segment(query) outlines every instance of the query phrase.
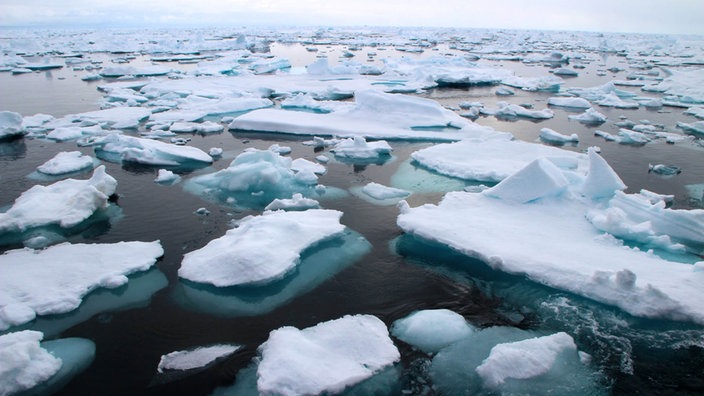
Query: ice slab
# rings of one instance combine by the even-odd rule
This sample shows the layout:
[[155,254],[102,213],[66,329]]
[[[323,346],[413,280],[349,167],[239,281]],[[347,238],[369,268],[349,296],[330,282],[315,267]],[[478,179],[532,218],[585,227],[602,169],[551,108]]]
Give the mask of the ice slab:
[[469,336],[475,330],[461,315],[446,309],[430,309],[415,312],[410,315],[394,322],[391,328],[391,334],[403,341],[427,353],[436,353],[451,344]]
[[4,362],[0,373],[0,394],[7,395],[29,390],[46,381],[57,373],[63,365],[62,360],[41,347],[40,342],[44,336],[41,332],[33,331],[22,331],[0,335],[0,361]]
[[149,269],[163,253],[160,243],[156,242],[123,242],[112,244],[73,244],[65,243],[53,246],[40,251],[25,249],[11,250],[0,256],[0,329],[5,329],[31,321],[38,315],[56,314],[69,312],[79,307],[84,296],[98,288],[116,288],[127,283],[129,274]]
[[181,180],[180,176],[167,169],[159,169],[156,177],[154,182],[167,185],[171,185],[177,183]]
[[560,133],[549,128],[541,128],[539,135],[540,139],[545,142],[554,144],[577,143],[579,142],[579,136],[575,133],[568,135]]
[[607,121],[607,117],[601,113],[592,108],[588,108],[584,113],[577,115],[569,115],[567,119],[578,121],[585,124],[595,125],[596,124],[601,124]]
[[55,176],[84,171],[88,169],[92,169],[96,162],[94,158],[84,154],[79,151],[72,151],[68,152],[61,152],[57,154],[52,158],[36,168],[38,172],[45,175]]
[[213,162],[213,158],[203,151],[195,147],[175,145],[155,140],[140,138],[114,133],[92,142],[97,156],[108,161],[118,162],[123,161],[155,166],[192,167],[204,166]]
[[365,138],[361,136],[355,136],[354,138],[344,139],[340,140],[330,151],[334,153],[336,157],[341,157],[356,160],[373,160],[390,155],[392,148],[385,140],[367,142]]
[[211,364],[217,360],[228,356],[234,353],[242,347],[241,345],[221,344],[216,345],[199,347],[192,349],[172,352],[161,356],[157,369],[159,373],[172,370],[177,370],[181,371],[190,370],[198,368],[203,368]]
[[[617,307],[635,316],[704,322],[704,308],[696,302],[702,293],[699,277],[704,275],[692,270],[691,257],[679,256],[683,262],[666,259],[630,246],[596,228],[587,218],[589,211],[601,205],[617,208],[622,206],[620,197],[612,203],[604,200],[615,194],[623,185],[607,164],[596,159],[598,155],[591,151],[592,165],[586,179],[564,172],[569,184],[564,192],[558,195],[548,194],[520,205],[508,195],[498,198],[487,190],[483,193],[449,192],[439,205],[425,205],[412,209],[402,203],[398,224],[407,233],[446,245],[460,252],[483,261],[493,268],[510,273],[524,275],[534,281]],[[658,236],[691,240],[690,230],[693,223],[701,223],[699,210],[680,212],[658,232]],[[659,211],[642,210],[634,206],[634,222],[658,222],[663,215]],[[534,172],[534,176],[543,178],[553,172]],[[699,241],[690,241],[690,248],[699,249]],[[629,222],[621,222],[625,229],[629,229]]]
[[592,107],[591,103],[587,100],[582,98],[576,97],[552,97],[547,100],[548,105],[559,107],[564,107],[576,109],[588,109]]
[[58,372],[46,381],[38,385],[26,393],[36,395],[47,395],[55,393],[66,385],[76,376],[88,368],[92,363],[94,359],[96,351],[96,347],[93,341],[82,338],[64,338],[42,342],[40,346],[62,361],[62,365]]
[[356,262],[371,250],[371,245],[359,233],[346,229],[342,233],[333,238],[326,240],[303,252],[295,273],[277,282],[258,286],[245,286],[224,288],[184,281],[177,283],[173,297],[179,304],[189,309],[224,317],[242,317],[262,315],[268,313],[316,287],[348,266]]
[[178,273],[180,277],[195,282],[211,284],[220,287],[253,284],[264,284],[283,278],[299,264],[301,252],[328,238],[335,236],[345,229],[339,222],[343,212],[319,209],[313,209],[301,212],[267,212],[260,216],[245,218],[239,222],[237,228],[231,229],[222,237],[211,241],[205,247],[185,254]]
[[546,157],[562,168],[573,169],[587,165],[585,155],[565,150],[555,147],[536,144],[511,139],[511,135],[498,135],[492,139],[478,140],[470,140],[448,144],[440,144],[411,153],[412,158],[423,166],[445,175],[467,180],[472,180],[498,182],[521,169],[529,163],[540,157]]
[[369,315],[355,315],[321,323],[315,326],[300,330],[293,327],[283,327],[271,332],[268,339],[259,349],[261,357],[257,370],[257,388],[259,392],[267,394],[316,394],[342,392],[345,388],[367,379],[400,359],[400,355],[390,338],[385,324],[376,317]]
[[494,115],[499,118],[525,118],[539,120],[549,119],[554,117],[554,113],[551,109],[536,110],[532,110],[519,105],[503,102],[497,102],[497,109],[492,110],[490,109],[483,109],[482,112],[486,114]]
[[107,109],[81,113],[67,116],[62,119],[54,121],[58,124],[69,122],[72,123],[89,122],[96,123],[107,129],[134,129],[138,127],[141,122],[149,118],[152,113],[149,109],[140,107],[116,107]]
[[106,208],[108,204],[108,198],[116,191],[117,181],[106,173],[104,165],[96,168],[91,178],[87,180],[68,179],[56,182],[48,186],[36,185],[21,194],[15,201],[11,208],[0,214],[0,232],[22,232],[29,229],[51,225],[57,225],[63,228],[69,228],[77,225],[87,219],[97,210]]
[[320,206],[318,201],[313,199],[303,197],[301,193],[296,193],[289,199],[275,199],[263,209],[266,211],[287,210],[299,210],[316,209]]
[[26,133],[23,124],[23,118],[19,113],[7,111],[0,111],[0,141],[22,136]]

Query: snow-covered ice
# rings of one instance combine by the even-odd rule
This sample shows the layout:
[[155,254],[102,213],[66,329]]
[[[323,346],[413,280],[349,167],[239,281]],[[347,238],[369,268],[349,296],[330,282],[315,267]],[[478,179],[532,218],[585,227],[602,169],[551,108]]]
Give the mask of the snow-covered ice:
[[616,174],[594,150],[590,150],[590,167],[586,176],[577,171],[560,169],[545,160],[534,162],[496,186],[481,193],[456,192],[447,194],[439,205],[425,205],[411,209],[402,201],[398,224],[405,232],[446,245],[460,252],[482,260],[494,269],[516,274],[523,274],[535,281],[618,307],[636,316],[666,318],[704,323],[704,309],[696,302],[701,292],[699,274],[694,272],[691,264],[669,260],[627,245],[631,236],[624,231],[615,237],[602,231],[586,218],[588,214],[604,205],[605,210],[626,213],[622,222],[613,216],[606,217],[626,231],[636,229],[635,224],[653,225],[651,236],[656,240],[668,239],[701,253],[701,242],[702,210],[671,210],[632,195],[620,193],[625,187]]
[[39,315],[67,313],[79,307],[84,296],[98,288],[115,288],[128,283],[127,275],[149,269],[163,253],[160,243],[156,242],[121,242],[113,244],[73,244],[65,243],[37,251],[28,249],[11,250],[0,256],[0,330],[29,322]]
[[289,199],[275,199],[263,209],[267,211],[284,210],[298,210],[317,209],[320,205],[318,201],[313,199],[303,197],[301,193],[296,193]]
[[41,347],[40,342],[44,335],[40,332],[27,330],[25,331],[17,332],[0,335],[0,361],[4,362],[0,373],[0,394],[8,395],[31,389],[50,378],[59,371],[62,365],[62,361]]
[[115,161],[133,162],[146,165],[161,166],[203,166],[213,162],[213,158],[203,151],[195,147],[175,145],[155,140],[139,138],[116,133],[92,141],[97,156],[106,160]]
[[342,157],[352,159],[368,160],[390,155],[392,148],[385,140],[367,142],[363,136],[355,136],[354,138],[344,139],[340,140],[330,151],[334,153],[336,157]]
[[242,347],[241,345],[221,344],[202,347],[198,347],[193,349],[172,352],[161,356],[157,369],[159,373],[171,370],[189,370],[198,368],[202,368],[212,363],[217,360],[228,356],[234,353]]
[[0,140],[9,139],[16,137],[23,136],[25,133],[25,129],[23,126],[23,118],[19,113],[7,111],[0,111]]
[[37,171],[43,174],[54,176],[82,171],[93,168],[95,160],[92,156],[85,155],[79,151],[71,151],[69,152],[60,152],[52,158],[41,165],[37,167]]
[[154,180],[154,182],[162,184],[175,184],[180,180],[180,176],[169,170],[165,169],[159,169],[157,175],[157,176]]
[[374,182],[370,182],[363,187],[361,191],[365,194],[377,200],[381,200],[398,199],[404,198],[410,195],[410,192],[404,190],[386,186]]
[[382,321],[372,315],[355,315],[320,323],[315,326],[300,330],[293,327],[283,327],[271,332],[267,341],[259,347],[261,358],[257,370],[257,388],[260,393],[288,395],[332,393],[341,392],[347,387],[371,377],[382,369],[395,363],[400,359],[400,355],[389,336],[387,327]]
[[450,310],[444,309],[430,309],[415,312],[408,316],[394,322],[391,328],[391,334],[403,341],[427,353],[437,353],[443,348],[466,337],[475,330],[462,316]]
[[559,107],[564,107],[576,109],[588,109],[592,107],[591,103],[587,100],[582,98],[576,97],[552,97],[547,100],[548,105]]
[[556,144],[575,143],[579,142],[579,136],[575,133],[570,135],[566,135],[553,130],[549,128],[541,128],[539,135],[540,139],[548,143]]
[[577,115],[569,115],[568,117],[569,119],[581,122],[585,124],[599,124],[603,123],[607,121],[607,117],[603,114],[592,108],[588,108],[584,113]]
[[105,172],[105,167],[101,165],[94,172],[91,178],[86,180],[67,179],[59,181],[47,186],[36,185],[21,194],[7,211],[0,214],[0,232],[22,232],[28,229],[56,224],[63,228],[69,228],[77,225],[88,218],[96,211],[107,207],[109,197],[116,191],[117,181]]
[[306,249],[326,239],[341,233],[345,227],[339,223],[342,212],[332,210],[312,209],[301,212],[268,212],[260,216],[246,218],[239,222],[238,227],[228,231],[224,236],[211,241],[205,247],[185,254],[178,273],[180,277],[195,282],[211,284],[220,287],[249,284],[262,284],[281,279],[294,269],[299,262],[301,253]]

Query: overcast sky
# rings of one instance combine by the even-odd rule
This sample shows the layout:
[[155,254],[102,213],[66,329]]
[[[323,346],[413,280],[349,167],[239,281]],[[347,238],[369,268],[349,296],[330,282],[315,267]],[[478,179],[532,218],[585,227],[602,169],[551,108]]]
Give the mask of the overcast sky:
[[38,26],[47,27],[70,26],[82,27],[101,26],[117,27],[124,26],[238,26],[249,25],[362,26],[411,26],[578,30],[620,32],[704,34],[704,0],[447,0],[439,2],[428,0],[302,0],[294,1],[272,0],[139,0],[0,0],[0,26]]

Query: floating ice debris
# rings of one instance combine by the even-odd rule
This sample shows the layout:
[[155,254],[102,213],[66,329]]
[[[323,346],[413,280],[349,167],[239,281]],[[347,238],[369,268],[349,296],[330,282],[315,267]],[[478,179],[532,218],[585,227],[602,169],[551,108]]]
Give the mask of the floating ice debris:
[[541,128],[539,135],[540,139],[546,142],[556,144],[575,143],[579,142],[579,136],[575,133],[569,135],[565,135],[555,131],[549,128]]
[[560,107],[564,107],[578,109],[588,109],[592,107],[591,103],[587,100],[582,98],[576,97],[552,97],[547,100],[548,105]]
[[579,75],[579,74],[576,70],[564,68],[559,68],[554,71],[553,74],[559,76],[571,77],[575,77]]
[[180,176],[176,174],[169,170],[163,169],[159,169],[157,176],[154,181],[154,182],[162,184],[172,184],[176,183],[180,180]]
[[23,124],[23,117],[19,113],[7,111],[0,111],[0,140],[9,139],[16,137],[22,136],[26,133]]
[[301,252],[319,242],[342,232],[345,227],[338,222],[343,213],[338,211],[317,209],[312,209],[301,212],[266,212],[263,216],[249,217],[242,220],[237,228],[231,229],[222,237],[211,241],[204,248],[185,254],[181,266],[178,272],[179,276],[194,282],[205,283],[220,287],[247,284],[264,284],[284,277],[298,265]]
[[85,155],[79,151],[72,151],[70,152],[60,152],[51,159],[37,167],[37,171],[43,174],[54,176],[92,169],[95,163],[95,159],[91,156]]
[[217,133],[224,131],[224,126],[218,123],[211,121],[207,121],[200,123],[182,121],[174,122],[168,130],[175,133],[202,133],[200,134]]
[[241,345],[220,344],[204,347],[200,347],[189,350],[176,351],[161,356],[157,369],[159,373],[172,370],[177,370],[182,371],[205,367],[219,359],[226,357],[234,353],[241,348]]
[[46,135],[47,138],[53,140],[61,142],[63,141],[74,140],[78,139],[83,136],[82,128],[78,127],[61,127],[53,130]]
[[492,112],[487,110],[488,113],[493,113],[497,117],[511,118],[520,117],[534,119],[548,119],[554,117],[554,113],[551,109],[537,110],[531,110],[519,105],[514,104],[510,104],[506,102],[497,102],[498,109]]
[[606,116],[600,113],[592,108],[588,108],[584,113],[577,115],[569,115],[567,119],[578,121],[585,124],[590,124],[594,125],[599,124],[606,122],[607,118]]
[[290,146],[282,146],[276,143],[274,143],[268,148],[269,150],[279,154],[282,155],[290,154],[292,150]]
[[502,84],[528,91],[539,91],[558,92],[562,83],[563,85],[564,80],[556,76],[550,75],[551,76],[531,77],[525,77],[513,76],[505,77],[500,80]]
[[681,168],[677,166],[672,165],[658,164],[652,165],[654,164],[649,164],[648,168],[648,172],[650,172],[666,176],[672,176],[681,173]]
[[699,138],[704,138],[704,121],[697,121],[692,123],[677,122],[676,126],[681,129],[687,133]]
[[594,133],[595,136],[599,136],[603,138],[608,141],[619,141],[620,139],[619,137],[604,131],[599,130],[595,130]]
[[599,105],[607,107],[612,107],[624,109],[636,109],[640,106],[637,102],[631,101],[625,101],[621,99],[621,98],[614,94],[607,94],[600,99],[593,102]]
[[92,291],[101,287],[115,288],[128,283],[127,275],[149,269],[163,253],[160,243],[156,242],[121,242],[113,244],[73,244],[65,243],[37,251],[26,249],[11,250],[0,256],[0,330],[31,321],[38,315],[60,314],[72,311],[80,306],[83,297]]
[[146,165],[165,166],[179,166],[205,164],[213,163],[212,157],[196,147],[174,145],[159,141],[114,133],[102,138],[96,139],[93,143],[96,153],[100,158],[112,161],[134,162]]
[[152,114],[150,110],[142,107],[116,107],[107,109],[81,113],[64,117],[64,119],[71,121],[89,121],[100,124],[103,128],[122,129],[134,129],[138,127],[140,123],[148,118]]
[[586,167],[586,156],[581,154],[546,145],[530,143],[518,140],[511,140],[511,136],[507,134],[500,134],[491,139],[477,141],[470,140],[447,144],[440,144],[414,152],[411,157],[423,166],[442,174],[467,180],[488,181],[498,182],[521,169],[534,160],[541,157],[546,157],[563,168],[577,168],[581,161]]
[[312,199],[303,197],[301,193],[296,193],[289,199],[275,199],[263,209],[266,211],[287,210],[298,210],[298,211],[311,209],[315,209],[319,208],[319,201]]
[[624,103],[632,106],[633,103],[637,106],[635,102],[623,102],[619,99],[635,97],[637,95],[628,91],[617,89],[613,83],[614,82],[609,82],[603,85],[589,88],[574,87],[566,89],[567,92],[593,102],[605,100],[605,103],[620,104]]
[[504,87],[499,87],[495,92],[495,94],[498,96],[510,96],[515,95],[515,92],[509,89]]
[[214,158],[217,157],[221,156],[223,152],[223,149],[218,147],[213,147],[209,149],[208,154],[209,155]]
[[109,77],[113,78],[125,76],[133,76],[137,77],[150,76],[159,76],[166,75],[173,71],[172,69],[161,66],[143,66],[139,68],[132,66],[109,66],[102,69],[99,73],[102,77]]
[[94,342],[90,340],[82,338],[64,338],[49,341],[45,341],[40,344],[42,348],[61,361],[61,369],[47,380],[38,384],[28,391],[19,393],[20,394],[46,395],[55,393],[66,385],[77,375],[87,369],[94,360],[96,347]]
[[328,113],[347,106],[347,103],[335,101],[323,101],[315,99],[312,94],[306,93],[300,93],[285,99],[281,103],[281,108],[286,109],[304,109],[311,110],[323,113]]
[[410,192],[400,189],[385,186],[374,182],[370,182],[363,187],[361,191],[365,194],[377,200],[401,199],[406,197],[410,195]]
[[391,328],[391,334],[403,341],[427,353],[437,353],[443,348],[466,337],[475,331],[473,327],[467,323],[463,316],[447,309],[432,309],[426,310],[418,311],[404,318],[398,320],[394,322]]
[[327,170],[323,165],[312,162],[302,158],[296,158],[291,163],[291,170],[298,172],[303,172],[305,171],[320,175],[325,174]]
[[330,151],[334,153],[335,156],[353,159],[374,159],[389,155],[392,150],[391,146],[384,140],[368,142],[361,136],[356,136],[353,138],[340,140]]
[[326,156],[321,154],[321,155],[316,156],[316,160],[319,162],[324,164],[329,162],[330,160],[330,158]]
[[648,136],[643,133],[622,128],[618,131],[619,143],[623,144],[634,145],[643,145],[648,143],[652,140]]
[[326,322],[302,330],[292,327],[283,327],[271,332],[268,339],[259,349],[261,356],[257,369],[257,390],[264,394],[317,394],[342,392],[346,388],[373,376],[384,368],[393,364],[400,359],[400,354],[389,337],[387,328],[382,321],[372,315],[354,315]]
[[104,166],[99,166],[94,172],[91,178],[87,180],[68,179],[56,182],[48,186],[36,185],[21,194],[15,201],[11,208],[0,214],[0,232],[20,232],[33,228],[56,224],[60,227],[67,228],[77,225],[88,218],[98,209],[106,208],[108,204],[108,199],[115,191],[118,182],[106,173]]
[[704,119],[704,107],[702,106],[694,106],[696,107],[691,107],[687,109],[684,113],[685,114],[692,115],[700,119]]
[[704,91],[701,86],[704,86],[704,71],[700,68],[696,68],[692,70],[667,70],[671,75],[657,84],[643,87],[643,91],[658,92],[676,97],[678,101],[682,102],[686,105],[704,104]]
[[[510,190],[499,185],[480,194],[459,192],[448,193],[438,206],[426,205],[413,209],[403,206],[397,223],[403,230],[419,237],[439,242],[468,255],[481,259],[494,269],[527,276],[532,280],[616,306],[636,316],[666,318],[704,323],[704,309],[695,297],[703,293],[699,285],[704,279],[694,279],[691,265],[667,260],[624,245],[612,236],[605,234],[588,221],[586,215],[599,206],[598,202],[585,201],[572,194],[554,194],[560,191],[562,183],[535,182],[555,174],[555,167],[550,171],[532,164],[533,172],[524,169],[522,179],[504,181],[516,186],[523,185],[523,189],[514,188],[515,193],[526,197],[526,190],[533,191],[530,202],[509,194]],[[648,198],[618,192],[625,187],[607,163],[590,149],[590,170],[585,180],[566,170],[563,178],[569,182],[564,190],[578,192],[592,198],[615,197],[606,203],[607,211],[624,213],[623,221],[606,213],[611,232],[617,229],[611,225],[622,225],[624,231],[634,230],[637,224],[649,224],[655,241],[668,239],[686,246],[694,252],[701,252],[703,245],[704,210],[672,210],[651,204]],[[492,190],[505,190],[507,194],[491,194]],[[511,233],[517,226],[523,231],[519,234]],[[631,234],[617,235],[628,241]],[[510,233],[514,236],[508,242],[504,236]],[[459,219],[474,219],[470,223]],[[627,277],[634,282],[622,281]]]
[[569,352],[574,360],[578,360],[577,348],[572,337],[563,332],[549,336],[539,337],[511,343],[499,344],[492,349],[489,356],[475,370],[484,381],[485,385],[490,388],[498,388],[509,379],[516,379],[523,380],[537,377],[545,374],[553,368],[561,355]]
[[210,214],[210,212],[207,208],[203,207],[200,207],[193,212],[196,214],[202,216],[206,216]]
[[0,361],[4,362],[0,373],[0,394],[9,395],[29,390],[46,381],[57,373],[62,365],[62,361],[40,346],[40,342],[44,336],[41,332],[27,330],[0,335]]

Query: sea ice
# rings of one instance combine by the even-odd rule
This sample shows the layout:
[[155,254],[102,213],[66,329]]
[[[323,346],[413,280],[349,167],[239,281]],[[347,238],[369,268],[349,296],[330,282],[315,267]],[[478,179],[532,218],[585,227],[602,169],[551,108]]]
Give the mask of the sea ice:
[[330,151],[334,153],[336,157],[342,157],[352,159],[359,159],[363,160],[376,159],[384,156],[388,156],[392,150],[391,146],[384,140],[369,142],[367,142],[363,136],[355,136],[354,138],[344,139],[340,140]]
[[0,232],[22,232],[28,229],[55,224],[63,228],[69,228],[78,224],[90,217],[95,211],[107,207],[109,197],[116,191],[117,181],[106,173],[104,166],[99,166],[94,172],[91,178],[87,180],[68,179],[56,182],[48,186],[36,185],[21,194],[15,201],[11,208],[0,214]]
[[0,360],[3,366],[0,370],[0,395],[10,395],[29,390],[41,383],[46,381],[57,373],[62,365],[62,361],[40,346],[40,342],[44,336],[41,332],[25,330],[17,332],[0,335]]
[[0,111],[0,140],[9,139],[16,137],[23,136],[25,133],[25,129],[23,126],[23,118],[19,113],[7,111]]
[[508,102],[498,102],[497,105],[498,109],[494,111],[488,110],[487,113],[495,115],[497,117],[511,118],[520,117],[540,120],[545,119],[549,119],[554,117],[554,113],[551,109],[537,110],[531,110],[519,105],[507,103]]
[[320,206],[318,201],[313,199],[303,197],[301,193],[296,193],[289,199],[275,199],[263,209],[267,211],[286,210],[299,210],[316,209]]
[[629,246],[596,228],[587,218],[589,212],[602,207],[618,209],[627,214],[624,229],[632,228],[630,224],[651,223],[655,236],[681,243],[695,251],[701,252],[702,210],[671,211],[650,203],[649,199],[617,192],[625,187],[616,174],[594,150],[590,150],[590,169],[585,178],[575,171],[563,170],[562,180],[557,175],[557,167],[545,166],[548,161],[533,163],[515,175],[523,174],[520,179],[509,178],[482,193],[451,192],[447,194],[439,205],[425,205],[411,209],[402,201],[398,225],[407,233],[446,245],[462,253],[480,259],[496,270],[525,275],[534,281],[615,306],[636,316],[664,318],[704,323],[704,309],[696,297],[702,294],[700,274],[693,271],[691,264],[668,260]]
[[160,243],[156,242],[123,242],[112,244],[73,244],[65,243],[37,251],[26,249],[11,250],[0,256],[0,330],[31,321],[37,315],[44,315],[66,313],[78,308],[84,296],[99,287],[114,288],[128,283],[128,274],[149,269],[163,253]]
[[498,182],[521,169],[529,163],[540,157],[546,157],[559,166],[565,168],[577,168],[581,162],[586,167],[586,155],[580,154],[555,147],[515,140],[511,140],[511,136],[507,134],[500,134],[491,139],[481,140],[470,140],[453,143],[436,145],[414,152],[411,157],[423,166],[442,174],[467,180],[488,181]]
[[389,336],[387,327],[382,321],[372,315],[354,315],[326,322],[302,330],[292,327],[283,327],[271,332],[267,341],[258,348],[261,356],[257,370],[257,388],[260,393],[285,395],[338,393],[348,387],[373,376],[384,368],[393,364],[400,359],[400,355]]
[[95,163],[95,159],[78,151],[72,151],[70,152],[60,152],[51,159],[37,167],[37,171],[43,174],[53,176],[65,174],[87,170],[92,168]]
[[622,99],[615,94],[607,94],[598,100],[596,100],[593,102],[601,106],[609,107],[613,107],[623,109],[636,109],[639,107],[639,103],[634,101],[627,101]]
[[176,174],[169,170],[163,169],[159,169],[157,176],[153,182],[164,184],[175,184],[180,180],[180,176]]
[[592,107],[590,102],[585,99],[577,97],[552,97],[547,100],[548,105],[560,107],[564,107],[578,109],[588,109]]
[[606,116],[592,108],[588,108],[584,113],[577,115],[569,115],[567,119],[578,121],[583,123],[592,125],[599,124],[606,122],[607,118]]
[[562,332],[548,336],[540,337],[509,343],[499,344],[492,348],[488,357],[475,369],[489,388],[496,388],[503,384],[507,379],[527,379],[537,377],[548,372],[556,363],[561,354],[572,353],[574,359],[578,359],[576,346],[572,337]]
[[343,213],[334,210],[312,209],[301,212],[287,212],[283,211],[267,212],[260,216],[249,217],[240,221],[238,227],[228,231],[224,236],[211,241],[204,248],[185,254],[178,273],[180,277],[195,282],[211,284],[218,287],[251,284],[265,284],[284,277],[299,263],[301,253],[308,248],[343,231],[345,227],[338,222]]
[[410,192],[401,189],[390,187],[385,186],[375,182],[371,182],[362,187],[362,192],[371,197],[377,200],[381,200],[398,199],[404,198],[410,195]]
[[445,347],[457,341],[466,337],[475,330],[462,316],[450,310],[444,309],[432,309],[426,310],[418,311],[404,318],[398,320],[394,322],[391,328],[391,334],[403,341],[427,353],[436,353]]
[[108,160],[115,161],[134,162],[146,165],[163,166],[195,166],[212,163],[213,159],[210,155],[195,147],[175,145],[155,140],[141,138],[114,133],[104,137],[94,140],[93,144],[98,157]]
[[112,108],[82,113],[67,116],[62,119],[56,120],[57,123],[62,122],[67,122],[71,123],[80,122],[91,122],[96,123],[107,129],[135,129],[143,121],[149,118],[152,113],[149,109],[138,107],[115,107]]
[[575,143],[579,142],[579,136],[575,133],[569,135],[565,135],[555,131],[549,128],[542,128],[540,131],[539,136],[541,140],[550,143],[556,144]]
[[622,128],[618,131],[619,143],[623,144],[634,145],[643,145],[648,143],[652,140],[645,134],[640,132]]
[[242,347],[239,345],[220,344],[204,347],[200,347],[189,350],[176,351],[161,356],[157,369],[159,373],[171,370],[179,370],[181,371],[204,367],[219,359],[226,357],[234,353]]
[[698,121],[691,123],[677,122],[676,126],[681,129],[687,133],[699,138],[704,138],[704,121]]
[[89,367],[95,358],[96,346],[94,342],[88,339],[80,338],[63,338],[49,341],[45,341],[41,343],[41,347],[57,358],[61,360],[61,367],[54,375],[47,380],[38,384],[28,391],[19,394],[45,395],[54,394],[71,381],[74,377],[82,372]]

